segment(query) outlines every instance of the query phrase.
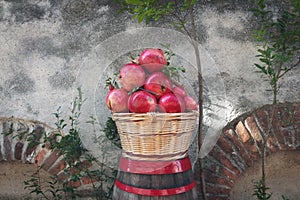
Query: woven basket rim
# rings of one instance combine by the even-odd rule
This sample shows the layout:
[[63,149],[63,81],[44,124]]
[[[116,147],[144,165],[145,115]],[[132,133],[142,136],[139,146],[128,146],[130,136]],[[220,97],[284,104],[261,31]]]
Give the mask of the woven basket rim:
[[152,115],[159,116],[175,116],[173,117],[182,116],[196,116],[194,115],[198,116],[199,114],[199,112],[197,111],[193,111],[191,112],[172,113],[164,113],[156,112],[140,113],[113,113],[111,114],[115,117],[137,117],[150,116],[148,115],[154,116]]

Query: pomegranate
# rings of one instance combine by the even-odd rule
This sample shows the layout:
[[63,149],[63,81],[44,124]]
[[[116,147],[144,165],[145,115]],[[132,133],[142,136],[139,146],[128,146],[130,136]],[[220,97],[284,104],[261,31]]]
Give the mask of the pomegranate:
[[172,91],[172,83],[169,77],[162,72],[153,72],[155,73],[150,74],[147,78],[144,85],[144,89],[148,90],[156,95],[157,98],[159,98],[164,94],[168,93]]
[[158,102],[160,112],[174,113],[178,113],[186,111],[185,110],[185,105],[184,101],[181,96],[176,96],[176,95],[172,93],[168,93],[164,95],[159,99],[159,104]]
[[127,91],[131,91],[136,87],[140,87],[144,84],[146,77],[146,73],[143,68],[139,65],[135,63],[128,63],[121,67],[120,72],[118,77],[123,89],[124,88]]
[[130,96],[128,100],[128,107],[130,112],[136,113],[140,113],[155,112],[156,110],[157,105],[157,101],[155,96],[145,91],[138,91],[130,95]]
[[179,95],[177,96],[183,97],[187,96],[187,94],[184,88],[184,86],[176,86],[172,88],[174,89],[173,90],[174,94]]
[[123,89],[114,89],[110,91],[109,91],[106,97],[106,104],[109,109],[113,112],[128,112],[127,102],[129,97],[127,91],[126,91]]
[[194,110],[198,110],[198,104],[194,98],[190,96],[186,96],[185,95],[184,100],[186,106],[186,110],[190,111]]
[[161,49],[149,48],[150,49],[145,49],[140,55],[138,60],[140,65],[141,65],[150,73],[156,72],[158,71],[162,71],[163,67],[167,65],[167,61],[162,50]]

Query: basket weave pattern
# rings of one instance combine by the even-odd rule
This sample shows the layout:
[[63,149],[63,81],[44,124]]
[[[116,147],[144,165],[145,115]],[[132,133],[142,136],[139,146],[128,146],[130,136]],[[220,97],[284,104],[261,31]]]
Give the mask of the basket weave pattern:
[[196,125],[196,120],[198,116],[198,112],[192,112],[190,113],[147,113],[143,114],[129,113],[114,113],[112,116],[116,123],[120,137],[124,155],[133,159],[142,159],[155,160],[159,159],[163,160],[174,159],[174,158],[178,159],[185,156],[189,147]]

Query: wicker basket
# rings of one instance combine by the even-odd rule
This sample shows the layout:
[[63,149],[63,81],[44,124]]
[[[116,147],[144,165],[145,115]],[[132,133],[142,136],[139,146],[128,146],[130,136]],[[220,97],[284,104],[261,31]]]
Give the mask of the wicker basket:
[[196,125],[196,121],[198,116],[198,112],[191,112],[189,113],[148,113],[144,114],[128,113],[114,113],[112,117],[115,121],[117,126],[120,137],[123,150],[123,156],[137,160],[141,159],[146,160],[169,160],[182,158],[186,156]]

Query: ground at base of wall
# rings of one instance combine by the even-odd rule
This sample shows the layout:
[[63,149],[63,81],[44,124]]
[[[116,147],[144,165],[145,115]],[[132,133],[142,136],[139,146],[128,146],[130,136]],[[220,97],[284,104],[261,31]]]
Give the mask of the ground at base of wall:
[[[273,154],[267,157],[266,162],[266,180],[267,186],[270,188],[269,192],[273,193],[271,199],[278,200],[282,199],[281,195],[285,195],[289,200],[295,200],[299,199],[300,193],[299,189],[300,187],[300,150],[296,150],[292,151],[280,151]],[[257,162],[254,166],[249,168],[248,170],[243,173],[235,183],[231,195],[231,200],[250,200],[255,199],[252,195],[254,182],[260,179],[261,175],[261,163]]]
[[[32,199],[32,196],[29,196],[29,190],[25,190],[24,187],[24,181],[28,180],[30,179],[30,175],[32,175],[36,170],[35,166],[32,164],[24,164],[20,162],[15,161],[13,162],[0,162],[0,200],[27,199]],[[47,172],[41,171],[41,179],[46,181],[49,177],[49,175]]]

